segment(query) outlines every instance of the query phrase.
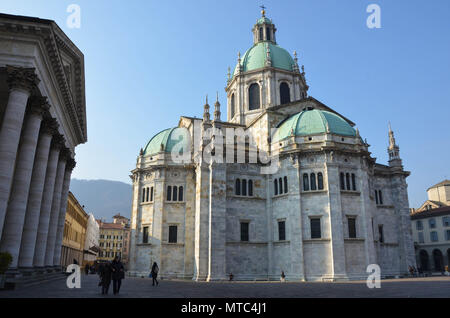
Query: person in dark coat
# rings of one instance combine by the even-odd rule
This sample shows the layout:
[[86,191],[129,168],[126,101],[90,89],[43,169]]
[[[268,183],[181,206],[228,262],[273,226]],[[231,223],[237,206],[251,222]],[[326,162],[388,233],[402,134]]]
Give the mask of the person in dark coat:
[[103,265],[99,274],[101,278],[102,294],[108,294],[109,287],[111,282],[112,274],[112,270],[111,265],[109,262]]
[[124,267],[118,256],[116,256],[112,262],[111,266],[112,270],[113,287],[113,291],[114,295],[119,293],[121,285],[121,281],[125,276]]
[[152,285],[154,286],[156,281],[156,284],[158,287],[159,283],[157,280],[157,277],[159,270],[158,266],[156,262],[155,261],[152,267],[151,272],[153,283]]

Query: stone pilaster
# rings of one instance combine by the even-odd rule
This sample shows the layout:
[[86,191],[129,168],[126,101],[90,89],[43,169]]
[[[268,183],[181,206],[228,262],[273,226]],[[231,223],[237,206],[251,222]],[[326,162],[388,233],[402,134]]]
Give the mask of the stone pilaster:
[[339,170],[336,164],[328,163],[326,169],[327,169],[328,185],[329,215],[331,247],[332,263],[332,280],[348,279],[346,271],[345,251],[343,227],[343,219],[342,214],[340,186],[338,181],[339,179]]
[[41,205],[44,193],[43,194],[47,167],[49,158],[52,135],[56,133],[57,129],[56,119],[51,119],[43,122],[41,129],[36,152],[31,180],[30,189],[28,197],[27,209],[26,211],[19,258],[19,268],[30,269],[33,267],[33,259],[35,250],[37,234],[41,209]]
[[63,146],[63,140],[61,135],[55,135],[53,138],[47,167],[42,200],[39,221],[33,264],[36,267],[43,268],[45,264],[45,257],[51,210],[58,163],[60,151]]
[[7,79],[9,86],[9,95],[3,119],[3,123],[0,129],[0,238],[2,235],[3,227],[9,198],[19,142],[26,108],[28,99],[31,93],[39,81],[33,69],[29,68],[20,68],[7,66]]
[[65,174],[65,170],[66,164],[69,156],[69,152],[65,147],[61,151],[58,163],[53,195],[48,233],[46,250],[45,255],[45,263],[44,263],[46,267],[53,267],[53,258],[55,249],[56,239],[56,234],[58,226],[61,204],[61,197]]
[[131,216],[130,237],[129,265],[129,271],[131,275],[136,275],[137,268],[136,267],[136,261],[137,253],[136,249],[138,229],[137,225],[138,221],[139,197],[141,189],[139,185],[140,183],[140,173],[136,172],[132,175],[133,185],[133,196]]
[[196,185],[195,226],[195,236],[194,251],[195,263],[194,267],[195,271],[194,276],[194,280],[199,281],[206,281],[208,274],[208,261],[209,255],[208,251],[209,243],[209,194],[210,190],[209,183],[209,167],[204,162],[200,162],[196,169]]
[[226,214],[226,164],[222,163],[213,163],[210,165],[209,182],[210,191],[209,210],[209,229],[208,266],[208,274],[207,281],[218,280],[226,280],[226,274],[225,272],[226,268]]
[[60,265],[62,244],[63,233],[65,222],[65,218],[67,207],[67,202],[70,184],[71,176],[73,170],[76,164],[75,160],[69,157],[66,164],[66,168],[64,178],[61,195],[60,210],[58,220],[58,225],[57,227],[56,238],[53,265],[57,267],[61,266]]
[[48,111],[49,107],[46,98],[35,97],[31,100],[29,110],[25,120],[20,147],[17,154],[16,167],[4,224],[4,228],[0,247],[0,251],[7,251],[12,255],[13,259],[10,268],[16,269],[18,265],[19,254],[23,230],[28,198],[37,143],[42,119],[45,111]]

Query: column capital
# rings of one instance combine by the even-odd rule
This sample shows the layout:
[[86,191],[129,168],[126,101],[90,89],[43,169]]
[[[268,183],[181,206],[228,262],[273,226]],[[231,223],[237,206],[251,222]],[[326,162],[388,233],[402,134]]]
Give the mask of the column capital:
[[58,134],[58,130],[59,124],[58,124],[56,119],[51,117],[47,118],[46,117],[42,123],[42,126],[41,131],[42,131],[51,135],[55,135]]
[[71,171],[75,168],[76,164],[76,162],[73,158],[69,158],[66,164],[66,170]]
[[51,144],[51,148],[62,150],[65,146],[65,140],[63,136],[59,134],[55,134],[53,138]]
[[49,105],[47,97],[36,96],[32,96],[29,101],[28,110],[32,113],[42,116],[50,109],[50,105]]
[[71,158],[72,160],[71,156],[71,152],[69,148],[63,147],[60,152],[60,160],[61,160],[68,162]]
[[36,86],[37,86],[40,81],[38,77],[35,73],[35,68],[29,68],[17,67],[8,65],[6,66],[7,76],[7,82],[10,89],[18,88],[27,90],[31,93]]

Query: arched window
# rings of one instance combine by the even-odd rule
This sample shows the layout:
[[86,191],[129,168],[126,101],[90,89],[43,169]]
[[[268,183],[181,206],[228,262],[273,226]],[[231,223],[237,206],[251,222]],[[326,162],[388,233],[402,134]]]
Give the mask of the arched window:
[[235,96],[236,95],[232,94],[231,99],[231,106],[230,104],[231,110],[231,117],[232,119],[235,115]]
[[177,189],[178,190],[177,186],[174,186],[173,189],[173,195],[172,200],[174,201],[178,201],[178,193]]
[[288,183],[287,176],[285,176],[284,179],[284,192],[287,193],[288,191]]
[[279,190],[280,194],[283,194],[284,193],[283,190],[282,178],[279,178]]
[[178,197],[178,201],[183,201],[183,186],[180,186],[179,189]]
[[151,190],[150,193],[150,201],[153,202],[153,200],[154,188],[152,187],[149,189]]
[[262,41],[263,39],[263,28],[261,28],[263,27],[259,28],[259,41]]
[[303,190],[305,191],[309,191],[309,179],[308,174],[304,173],[306,174],[303,174]]
[[249,110],[253,110],[261,108],[260,107],[260,88],[258,84],[256,83],[254,83],[250,85],[249,90]]
[[249,196],[253,196],[253,182],[254,181],[250,180],[248,182],[248,194]]
[[382,194],[381,190],[378,190],[378,194],[379,204],[383,205],[381,204],[383,204]]
[[146,188],[141,189],[143,190],[142,193],[142,202],[145,202]]
[[317,176],[318,180],[318,188],[319,190],[323,190],[324,188],[323,180],[323,176],[322,173],[319,172]]
[[271,39],[270,28],[267,27],[266,30],[266,38],[269,42]]
[[311,190],[315,190],[317,189],[316,186],[316,180],[315,173],[311,173],[310,176],[310,184]]
[[280,85],[280,102],[281,104],[285,104],[290,102],[290,93],[289,86],[286,82],[282,82]]
[[340,175],[340,186],[341,190],[345,190],[345,177],[343,172],[341,172]]
[[167,188],[167,201],[171,201],[172,189],[171,185],[170,187],[169,185]]
[[356,179],[355,174],[352,173],[351,178],[352,176],[352,190],[355,191],[356,191]]
[[236,179],[235,184],[235,195],[240,195],[241,193],[240,188],[241,184],[240,179]]
[[274,181],[274,194],[277,195],[278,195],[278,181],[276,178]]
[[149,202],[149,189],[147,186],[146,191],[146,202]]
[[248,180],[244,179],[242,181],[242,195],[245,196],[247,195],[247,181]]
[[349,190],[350,190],[350,174],[348,173],[346,173],[346,189]]

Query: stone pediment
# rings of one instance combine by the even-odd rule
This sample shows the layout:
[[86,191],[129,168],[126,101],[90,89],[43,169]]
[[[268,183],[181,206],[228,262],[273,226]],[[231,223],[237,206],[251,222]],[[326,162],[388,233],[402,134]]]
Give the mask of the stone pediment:
[[0,34],[5,33],[8,35],[12,34],[19,39],[23,38],[27,41],[39,40],[43,56],[51,68],[50,72],[54,75],[57,87],[63,100],[63,107],[65,107],[69,116],[77,137],[77,144],[87,142],[85,89],[84,56],[53,20],[4,14],[0,14]]

